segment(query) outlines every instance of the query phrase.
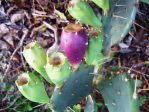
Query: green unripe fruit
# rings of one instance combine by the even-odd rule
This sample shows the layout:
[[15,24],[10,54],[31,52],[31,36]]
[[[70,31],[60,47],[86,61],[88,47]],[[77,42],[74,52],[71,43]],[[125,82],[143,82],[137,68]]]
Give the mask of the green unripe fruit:
[[44,67],[46,64],[46,54],[44,50],[40,45],[39,43],[35,41],[36,42],[32,42],[30,43],[26,46],[25,47],[23,51],[23,55],[25,58],[28,64],[35,70],[39,73],[50,83],[51,83],[51,81],[46,72]]
[[19,90],[22,94],[25,97],[31,101],[41,103],[47,103],[49,102],[49,98],[44,88],[44,86],[41,80],[36,74],[30,73],[24,73],[20,75],[16,81],[16,84]]

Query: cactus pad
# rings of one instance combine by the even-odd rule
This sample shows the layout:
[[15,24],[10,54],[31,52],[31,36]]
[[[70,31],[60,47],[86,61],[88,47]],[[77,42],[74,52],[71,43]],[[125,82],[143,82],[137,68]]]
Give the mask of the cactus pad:
[[141,2],[148,4],[149,4],[149,0],[141,0]]
[[82,23],[90,25],[94,27],[100,27],[102,25],[101,21],[97,18],[93,10],[87,2],[83,0],[77,0],[77,3],[71,5],[74,5],[69,7],[68,8],[68,12],[76,19]]
[[103,62],[103,53],[102,55],[101,51],[103,48],[103,35],[101,32],[98,37],[93,37],[95,38],[91,37],[89,40],[88,45],[88,49],[85,56],[85,60],[88,65],[96,65],[96,66],[100,67],[100,66]]
[[106,55],[108,53],[111,46],[112,45],[116,44],[122,40],[128,33],[132,25],[133,21],[135,18],[135,17],[137,10],[136,4],[138,3],[138,0],[110,0],[110,9],[108,13],[103,18],[103,23],[105,34],[105,36],[104,51]]
[[93,0],[94,3],[98,6],[103,9],[106,14],[109,9],[109,0]]
[[51,103],[53,106],[53,110],[57,112],[61,112],[65,110],[67,107],[71,107],[77,103],[83,98],[87,96],[91,91],[92,87],[93,76],[92,71],[93,73],[93,68],[92,66],[88,66],[83,64],[81,64],[79,70],[76,71],[72,73],[65,83],[64,84],[62,88],[58,89],[55,90],[53,94],[51,99]]
[[111,78],[108,78],[104,80],[100,83],[99,84],[99,90],[101,93],[105,101],[106,106],[107,105],[109,112],[139,112],[138,99],[135,97],[134,96],[135,85],[134,80],[126,73],[122,73],[124,74],[114,76],[111,80]]

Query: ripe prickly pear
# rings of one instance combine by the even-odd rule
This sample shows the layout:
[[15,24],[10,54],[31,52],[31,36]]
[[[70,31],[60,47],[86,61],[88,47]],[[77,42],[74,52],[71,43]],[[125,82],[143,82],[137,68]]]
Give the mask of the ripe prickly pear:
[[46,64],[46,53],[45,53],[43,48],[35,41],[36,42],[32,42],[30,43],[26,46],[25,47],[23,51],[23,55],[25,58],[28,64],[38,72],[50,83],[51,81],[46,72],[44,68],[44,67]]
[[75,65],[79,65],[81,62],[85,54],[87,48],[88,42],[88,38],[86,33],[85,30],[83,30],[81,26],[76,24],[69,24],[69,25],[65,27],[61,35],[61,42],[60,44],[66,55],[69,61],[72,66]]
[[15,82],[19,90],[23,95],[25,97],[30,100],[34,102],[43,103],[47,103],[49,102],[49,98],[44,88],[44,86],[40,78],[34,73],[24,73],[20,75],[16,81],[17,82]]
[[47,73],[51,80],[57,87],[61,87],[64,82],[64,80],[66,80],[70,74],[71,70],[69,69],[70,67],[69,63],[65,56],[63,56],[65,55],[59,52],[56,52],[52,53],[49,57],[48,55],[47,61],[47,65],[45,67]]
[[82,23],[90,25],[97,28],[98,26],[99,28],[102,24],[101,21],[97,18],[93,10],[87,2],[82,0],[79,0],[75,1],[75,3],[69,4],[72,6],[68,7],[68,11],[72,17],[73,17]]

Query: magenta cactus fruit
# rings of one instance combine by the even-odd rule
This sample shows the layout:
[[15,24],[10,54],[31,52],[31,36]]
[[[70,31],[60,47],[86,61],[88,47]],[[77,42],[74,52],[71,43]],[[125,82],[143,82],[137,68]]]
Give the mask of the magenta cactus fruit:
[[83,28],[82,30],[82,27],[80,25],[76,24],[70,24],[66,26],[62,32],[61,37],[61,47],[64,51],[69,61],[72,66],[75,65],[76,65],[80,64],[85,54],[87,47],[88,43],[88,39],[87,34]]

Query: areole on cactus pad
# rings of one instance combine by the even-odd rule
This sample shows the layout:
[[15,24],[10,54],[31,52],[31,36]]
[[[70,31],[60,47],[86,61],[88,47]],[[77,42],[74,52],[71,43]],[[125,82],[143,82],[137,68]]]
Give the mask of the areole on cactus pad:
[[83,28],[78,24],[68,24],[70,25],[66,26],[62,32],[61,37],[61,44],[60,42],[61,47],[64,51],[69,61],[72,66],[80,64],[85,54],[88,44],[88,38],[87,34]]

